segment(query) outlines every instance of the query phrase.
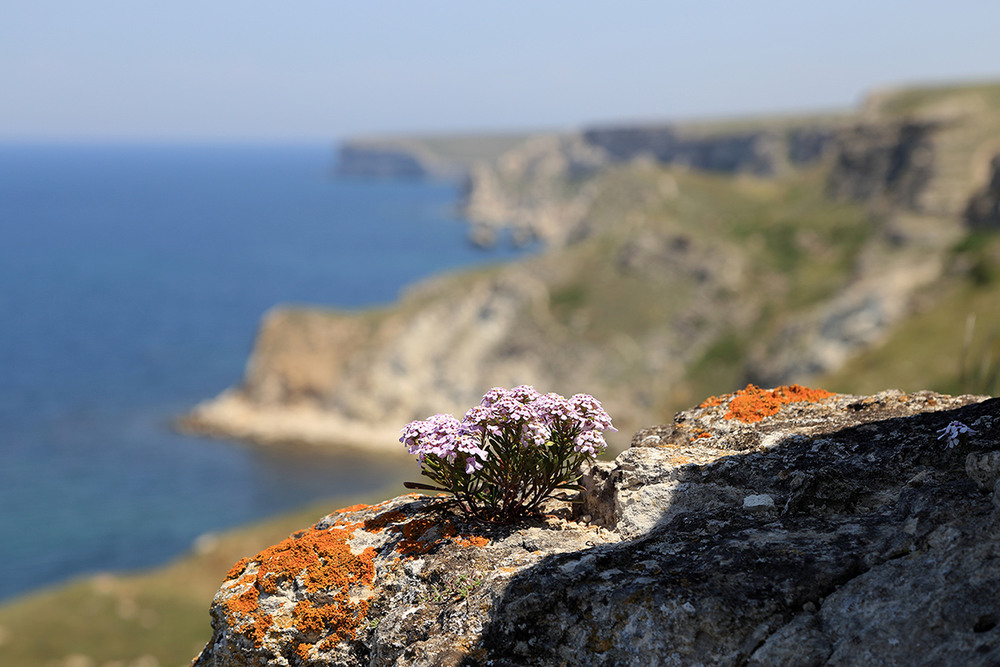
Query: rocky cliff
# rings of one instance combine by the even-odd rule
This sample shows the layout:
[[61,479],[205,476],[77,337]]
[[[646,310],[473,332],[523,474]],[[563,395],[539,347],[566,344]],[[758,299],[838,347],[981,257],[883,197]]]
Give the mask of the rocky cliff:
[[[585,390],[607,399],[625,431],[662,419],[697,396],[725,391],[749,381],[771,385],[820,379],[879,346],[905,323],[945,302],[962,284],[988,290],[1000,264],[1000,242],[990,240],[997,197],[995,155],[1000,153],[1000,85],[896,92],[875,97],[853,117],[678,127],[611,128],[483,143],[421,140],[422,150],[465,160],[470,178],[466,204],[484,244],[503,226],[512,226],[518,239],[544,238],[545,250],[516,264],[443,277],[413,288],[393,307],[377,313],[340,314],[314,309],[275,308],[264,320],[243,384],[197,407],[182,423],[192,431],[266,441],[291,439],[394,447],[400,425],[435,412],[463,410],[492,386],[530,383],[568,394]],[[960,330],[911,355],[929,367],[963,345]],[[977,317],[981,331],[999,322],[996,307],[971,306],[956,318]],[[943,388],[938,379],[954,372],[957,361],[943,360],[939,369],[908,386]],[[985,235],[975,258],[957,251],[972,230]]]
[[536,137],[512,148],[496,159],[475,161],[468,172],[463,212],[473,227],[473,240],[488,246],[496,237],[498,228],[511,227],[519,239],[540,239],[550,246],[564,245],[580,236],[580,227],[595,199],[595,189],[588,181],[596,174],[617,165],[639,161],[719,174],[773,177],[816,163],[827,154],[845,120],[828,116],[806,119],[761,119],[755,122],[602,127],[567,134]]
[[[519,525],[499,526],[465,522],[442,498],[403,496],[377,505],[344,508],[233,567],[211,605],[214,634],[194,663],[198,667],[232,667],[254,665],[726,665],[997,665],[1000,654],[1000,399],[891,391],[869,396],[832,395],[799,387],[765,391],[750,387],[679,413],[670,424],[640,430],[616,461],[597,463],[584,477],[585,492],[577,505],[551,504],[545,515]],[[975,432],[953,444],[938,435],[953,420],[966,424]]]

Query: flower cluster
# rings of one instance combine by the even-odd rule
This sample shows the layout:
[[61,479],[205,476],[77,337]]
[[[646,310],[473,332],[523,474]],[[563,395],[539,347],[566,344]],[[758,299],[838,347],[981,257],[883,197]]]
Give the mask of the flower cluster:
[[598,400],[589,395],[579,393],[568,399],[556,393],[540,394],[530,385],[521,385],[509,390],[497,387],[487,391],[479,405],[470,409],[461,421],[451,415],[441,414],[410,423],[402,429],[400,440],[420,462],[423,475],[434,481],[435,485],[407,483],[407,487],[443,491],[453,494],[461,508],[469,515],[492,520],[509,521],[537,510],[538,506],[556,490],[576,488],[581,463],[607,449],[602,431],[615,430],[610,418]]
[[407,445],[409,453],[416,455],[423,466],[427,456],[443,459],[454,465],[461,455],[467,475],[482,468],[482,461],[486,461],[487,453],[478,447],[478,439],[463,430],[463,423],[451,415],[437,414],[425,420],[412,422],[403,429],[400,441]]
[[975,430],[960,421],[951,421],[946,427],[939,430],[940,434],[937,439],[940,440],[946,438],[947,446],[949,449],[964,442],[970,435],[977,434]]

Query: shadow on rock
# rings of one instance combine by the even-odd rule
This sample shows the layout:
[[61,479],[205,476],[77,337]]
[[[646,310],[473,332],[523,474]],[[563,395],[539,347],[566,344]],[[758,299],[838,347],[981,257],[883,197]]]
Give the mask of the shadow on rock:
[[[617,532],[624,541],[549,556],[514,577],[494,606],[477,645],[455,662],[467,665],[639,665],[1000,664],[1000,545],[994,495],[1000,460],[988,451],[1000,448],[1000,399],[886,392],[869,398],[841,396],[813,403],[786,405],[778,414],[751,425],[721,418],[722,405],[680,412],[673,425],[641,431],[615,463],[598,464],[588,479],[588,492],[579,512]],[[977,431],[965,446],[948,447],[937,431],[956,419]]]

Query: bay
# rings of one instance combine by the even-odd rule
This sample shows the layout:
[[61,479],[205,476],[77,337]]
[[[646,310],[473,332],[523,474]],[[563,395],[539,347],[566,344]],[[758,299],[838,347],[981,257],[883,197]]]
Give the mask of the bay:
[[169,430],[171,418],[239,381],[261,316],[276,304],[298,303],[357,309],[390,303],[411,282],[443,270],[509,259],[520,253],[506,248],[485,253],[466,242],[466,227],[455,217],[456,185],[448,183],[339,180],[333,177],[333,146],[137,146],[0,144],[0,563],[0,600],[90,572],[131,570],[160,564],[188,550],[197,536],[256,520],[321,499],[373,491],[415,473],[410,465],[366,455],[266,448],[180,436]]

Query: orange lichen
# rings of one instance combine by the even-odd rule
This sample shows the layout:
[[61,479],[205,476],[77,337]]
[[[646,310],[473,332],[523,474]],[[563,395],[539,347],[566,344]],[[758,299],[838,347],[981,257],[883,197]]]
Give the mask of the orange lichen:
[[[295,650],[299,658],[306,662],[311,650],[330,648],[339,641],[354,638],[367,613],[369,601],[356,596],[370,594],[375,575],[374,560],[377,554],[374,548],[368,547],[360,554],[355,554],[348,543],[357,529],[375,533],[388,529],[398,531],[401,538],[395,549],[404,557],[426,553],[448,540],[464,547],[483,547],[489,540],[480,536],[461,535],[449,521],[430,516],[419,516],[406,521],[408,515],[399,511],[389,511],[360,522],[337,520],[333,527],[300,531],[251,558],[240,559],[226,575],[227,585],[233,593],[222,602],[230,627],[260,645],[276,621],[260,609],[260,595],[278,593],[279,587],[304,588],[307,593],[292,609],[290,622],[302,637]],[[370,509],[370,506],[353,506],[339,511],[347,513]],[[288,628],[288,618],[280,620],[281,627]]]
[[730,396],[730,394],[726,394],[721,396],[712,396],[708,398],[704,401],[697,407],[701,408],[705,408],[714,407],[723,404]]
[[[405,540],[416,541],[434,526],[440,523],[431,517],[420,517],[411,520],[399,526],[399,528]],[[451,527],[450,522],[445,521],[441,525]]]
[[[448,521],[440,522],[430,517],[420,517],[394,527],[401,532],[403,539],[396,545],[396,551],[403,556],[410,556],[421,555],[428,552],[447,538],[455,535],[457,531]],[[440,526],[441,530],[435,538],[424,540],[419,539],[436,526]]]
[[405,519],[407,515],[396,510],[385,512],[363,522],[363,526],[364,530],[374,533],[382,531],[388,524],[397,523]]
[[694,436],[694,440],[695,439],[709,438],[712,437],[712,434],[706,431],[702,431]]
[[460,534],[451,522],[427,516],[414,518],[404,523],[397,523],[407,516],[400,512],[390,512],[378,517],[373,520],[376,531],[381,530],[384,523],[394,522],[395,525],[386,526],[387,529],[398,531],[402,538],[395,546],[395,551],[403,557],[412,557],[425,554],[449,540],[462,547],[485,546],[490,541],[482,537]]
[[245,570],[247,566],[250,562],[249,558],[244,557],[237,562],[229,571],[226,575],[224,580],[229,580],[234,578]]
[[725,419],[734,419],[747,423],[753,423],[777,413],[782,405],[790,403],[818,401],[833,395],[832,393],[821,389],[813,389],[797,385],[780,386],[772,390],[764,390],[750,383],[747,387],[731,395],[728,411],[724,416]]
[[479,536],[459,536],[454,540],[457,545],[468,547],[481,547],[485,546],[489,543],[489,539]]
[[300,580],[310,594],[323,591],[331,602],[316,607],[308,600],[301,600],[293,609],[293,618],[301,632],[311,634],[325,634],[335,642],[352,637],[367,611],[368,601],[351,602],[350,591],[353,586],[370,586],[374,579],[374,549],[369,547],[361,555],[355,555],[347,542],[352,531],[339,528],[320,530],[314,528],[296,533],[278,544],[268,548],[231,570],[232,577],[243,571],[250,562],[258,563],[257,571],[251,575],[245,574],[236,584],[247,586],[246,590],[228,598],[225,603],[231,625],[253,639],[258,647],[273,622],[272,617],[259,611],[259,597],[261,593],[276,593],[279,583]]
[[369,509],[373,506],[366,504],[356,504],[336,510],[334,513],[348,513],[360,511]]
[[834,393],[821,389],[814,389],[794,384],[792,385],[786,385],[775,388],[773,392],[780,397],[783,403],[806,402],[812,402],[822,400],[834,395]]
[[236,595],[228,597],[225,602],[225,605],[231,614],[255,614],[258,610],[258,594],[256,590],[252,588],[248,589]]

